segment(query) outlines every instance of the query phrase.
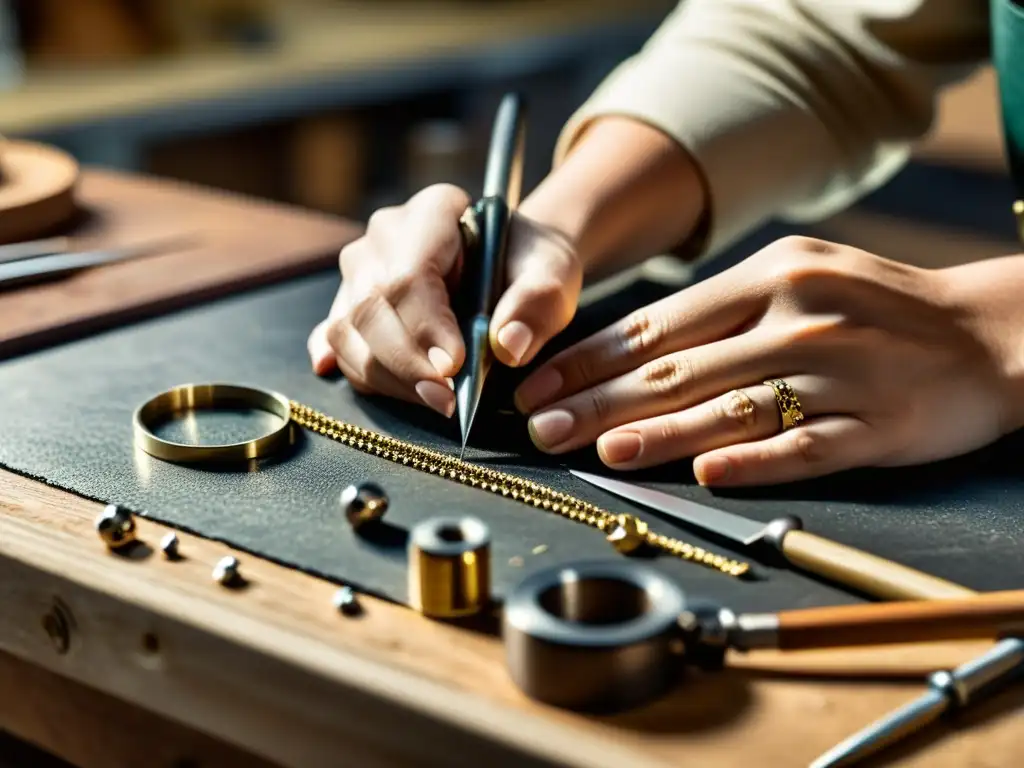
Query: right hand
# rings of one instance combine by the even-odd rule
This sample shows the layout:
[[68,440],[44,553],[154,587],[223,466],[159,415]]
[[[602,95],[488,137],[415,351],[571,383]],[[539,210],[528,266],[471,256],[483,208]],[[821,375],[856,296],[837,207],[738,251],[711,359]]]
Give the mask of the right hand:
[[[372,215],[364,235],[340,251],[341,285],[328,315],[311,333],[307,345],[314,371],[322,376],[338,368],[360,394],[381,394],[426,405],[450,418],[456,403],[450,380],[465,360],[465,346],[450,304],[450,291],[457,291],[463,248],[458,219],[472,200],[458,187],[440,184],[422,190],[401,206],[381,209]],[[498,360],[511,367],[527,364],[553,336],[565,328],[575,313],[582,282],[582,267],[574,245],[564,234],[518,213],[514,215],[508,243],[506,289],[493,313],[490,331],[491,345]]]

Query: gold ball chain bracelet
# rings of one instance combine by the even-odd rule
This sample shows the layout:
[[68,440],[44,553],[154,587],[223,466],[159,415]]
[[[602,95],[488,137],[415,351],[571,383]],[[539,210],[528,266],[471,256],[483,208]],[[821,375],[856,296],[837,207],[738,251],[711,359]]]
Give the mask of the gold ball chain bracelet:
[[651,530],[646,522],[630,514],[616,514],[585,501],[524,478],[466,462],[456,457],[332,418],[310,407],[294,401],[289,401],[291,420],[299,426],[366,453],[468,486],[482,489],[587,525],[606,534],[607,539],[620,553],[631,554],[646,546],[690,562],[695,562],[735,577],[747,575],[751,570],[748,563],[735,560]]

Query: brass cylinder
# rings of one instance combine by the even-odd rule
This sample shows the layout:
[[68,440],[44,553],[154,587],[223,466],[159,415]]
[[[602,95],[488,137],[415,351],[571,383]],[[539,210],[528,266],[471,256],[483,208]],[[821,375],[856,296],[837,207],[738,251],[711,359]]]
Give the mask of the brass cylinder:
[[457,618],[477,614],[486,608],[491,600],[490,533],[485,524],[473,517],[450,518],[440,517],[426,520],[416,525],[410,533],[408,583],[410,605],[426,616],[434,618]]

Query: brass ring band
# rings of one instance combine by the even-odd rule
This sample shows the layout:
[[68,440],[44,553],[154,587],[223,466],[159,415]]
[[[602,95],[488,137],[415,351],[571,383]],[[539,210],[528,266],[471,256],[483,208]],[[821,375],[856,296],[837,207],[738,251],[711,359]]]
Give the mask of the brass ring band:
[[[291,427],[291,408],[288,399],[275,392],[244,386],[212,383],[180,385],[153,397],[136,409],[133,418],[133,432],[136,446],[155,458],[177,463],[220,462],[239,462],[266,457],[289,443]],[[282,419],[282,425],[256,438],[232,444],[202,445],[176,443],[157,436],[153,430],[160,422],[186,411],[229,409],[246,408],[264,411]]]
[[792,387],[784,379],[772,379],[763,383],[772,388],[781,415],[783,431],[799,426],[804,421],[805,417],[802,411],[800,401]]

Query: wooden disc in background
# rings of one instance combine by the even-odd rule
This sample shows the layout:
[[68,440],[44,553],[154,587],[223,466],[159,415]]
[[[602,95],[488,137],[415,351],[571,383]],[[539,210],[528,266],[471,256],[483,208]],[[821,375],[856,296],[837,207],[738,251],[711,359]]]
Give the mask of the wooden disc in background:
[[75,159],[66,153],[50,146],[35,143],[12,140],[0,141],[0,244],[29,240],[52,232],[76,214],[74,193],[79,174],[79,166]]

